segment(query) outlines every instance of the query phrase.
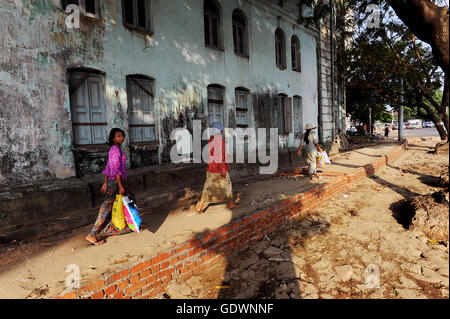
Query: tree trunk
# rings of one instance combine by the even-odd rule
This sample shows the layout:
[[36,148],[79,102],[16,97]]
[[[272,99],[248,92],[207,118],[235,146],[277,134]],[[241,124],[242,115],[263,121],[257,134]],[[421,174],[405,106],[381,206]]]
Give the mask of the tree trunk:
[[420,105],[427,113],[427,114],[432,120],[435,125],[438,132],[440,136],[441,140],[447,140],[448,138],[448,136],[446,130],[442,124],[441,123],[441,118],[433,111],[431,107],[424,103],[420,103],[422,104]]
[[387,0],[398,16],[412,32],[421,40],[431,45],[434,57],[446,75],[448,75],[449,67],[449,18],[447,14],[447,8],[437,6],[429,0]]
[[438,111],[440,115],[448,134],[449,134],[449,115],[447,111],[447,109],[449,106],[449,85],[448,76],[445,76],[444,85],[444,89],[441,103],[439,108]]

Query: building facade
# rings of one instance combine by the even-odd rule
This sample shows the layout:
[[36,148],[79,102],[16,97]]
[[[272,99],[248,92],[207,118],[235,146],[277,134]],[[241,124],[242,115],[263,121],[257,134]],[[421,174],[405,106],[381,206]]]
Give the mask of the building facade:
[[345,116],[341,99],[331,92],[340,91],[333,85],[332,36],[333,30],[327,19],[319,28],[298,23],[303,11],[301,1],[237,0],[20,0],[0,1],[0,91],[0,185],[12,185],[67,178],[100,172],[104,167],[109,147],[106,143],[109,130],[114,127],[122,128],[126,133],[125,151],[129,169],[170,162],[170,150],[173,144],[169,134],[176,128],[186,128],[191,131],[193,120],[201,120],[203,129],[216,120],[231,128],[279,128],[279,148],[298,147],[304,126],[309,122],[318,125],[322,142],[331,142]]

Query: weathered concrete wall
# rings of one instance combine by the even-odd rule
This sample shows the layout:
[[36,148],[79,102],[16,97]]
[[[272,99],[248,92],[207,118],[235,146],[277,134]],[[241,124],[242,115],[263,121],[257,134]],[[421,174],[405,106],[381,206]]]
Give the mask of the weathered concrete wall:
[[[0,1],[0,42],[3,46],[0,50],[0,184],[22,181],[29,181],[35,178],[63,178],[74,175],[73,155],[71,151],[71,126],[69,120],[69,105],[66,103],[64,93],[67,89],[65,83],[65,73],[60,66],[65,64],[68,52],[57,48],[55,44],[56,35],[62,30],[61,22],[54,15],[54,4],[50,1],[35,2]],[[55,32],[48,32],[51,28]]]
[[[317,33],[296,24],[295,16],[266,1],[221,0],[222,12],[222,30],[224,50],[205,49],[203,29],[203,0],[152,0],[153,35],[147,35],[123,27],[121,1],[103,0],[103,18],[99,20],[81,16],[80,29],[66,29],[65,16],[59,0],[18,0],[0,2],[0,67],[0,185],[11,185],[37,181],[68,178],[90,172],[99,172],[104,165],[104,146],[82,147],[74,146],[73,141],[67,71],[73,68],[90,68],[103,72],[105,81],[107,130],[113,127],[121,127],[128,133],[126,75],[141,74],[154,78],[155,112],[158,142],[154,145],[133,145],[131,155],[128,135],[124,147],[130,163],[134,160],[134,167],[168,161],[169,133],[174,127],[189,127],[194,119],[202,119],[206,125],[207,113],[207,86],[215,83],[225,86],[225,125],[233,124],[234,110],[234,91],[236,87],[246,87],[252,94],[283,93],[290,97],[300,95],[303,101],[303,122],[317,124],[318,113],[316,43]],[[232,33],[232,11],[238,7],[247,15],[249,39],[249,59],[234,55]],[[274,32],[279,25],[286,35],[286,70],[279,70],[275,65]],[[290,40],[294,33],[300,38],[302,73],[291,71]],[[298,146],[293,134],[280,135],[280,147]],[[249,115],[256,118],[261,110],[252,108]]]

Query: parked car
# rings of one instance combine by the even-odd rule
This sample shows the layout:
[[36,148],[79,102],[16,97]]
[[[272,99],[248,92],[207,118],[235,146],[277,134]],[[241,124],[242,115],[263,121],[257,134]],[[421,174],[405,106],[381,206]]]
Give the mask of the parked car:
[[413,119],[415,120],[409,120],[407,121],[408,125],[408,128],[411,129],[421,129],[422,127],[422,122],[424,121],[417,119]]
[[431,121],[427,122],[424,122],[424,127],[427,128],[434,128],[435,126],[436,125],[432,122]]

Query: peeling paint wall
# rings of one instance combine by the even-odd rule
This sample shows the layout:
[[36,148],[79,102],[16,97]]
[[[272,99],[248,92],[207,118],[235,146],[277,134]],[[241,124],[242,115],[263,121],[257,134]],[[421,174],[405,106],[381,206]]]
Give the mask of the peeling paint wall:
[[64,30],[61,20],[55,14],[54,2],[48,1],[0,1],[0,42],[3,46],[0,50],[0,184],[9,184],[29,182],[39,179],[64,178],[74,176],[73,155],[71,149],[72,142],[69,107],[64,94],[67,91],[64,68],[67,57],[67,50],[62,50],[55,44],[53,36],[60,30]]
[[[125,28],[122,23],[121,1],[103,0],[102,20],[81,16],[80,29],[66,29],[65,22],[67,14],[63,12],[60,0],[1,0],[0,6],[0,73],[0,185],[24,184],[42,180],[60,179],[78,176],[88,172],[98,173],[104,164],[105,146],[85,147],[74,146],[68,86],[68,70],[74,68],[91,68],[104,73],[106,106],[107,131],[114,127],[120,127],[128,132],[126,75],[141,74],[154,79],[155,110],[157,142],[150,145],[130,145],[128,133],[124,146],[129,162],[128,168],[167,162],[171,144],[169,133],[175,127],[191,128],[193,119],[201,119],[205,128],[207,117],[207,86],[215,83],[225,87],[225,126],[234,125],[234,100],[235,88],[242,87],[249,89],[253,98],[253,107],[249,112],[251,125],[255,125],[263,110],[257,108],[254,99],[282,92],[289,97],[296,95],[303,97],[303,127],[308,122],[318,124],[318,108],[316,40],[319,32],[296,25],[295,13],[289,13],[267,1],[247,0],[220,0],[224,51],[204,48],[203,0],[151,0],[153,35],[145,34]],[[248,23],[249,45],[249,59],[233,54],[232,13],[236,7],[245,13]],[[286,37],[286,70],[277,69],[275,63],[274,35],[276,27],[282,27]],[[291,70],[290,39],[295,34],[301,40],[301,73]],[[280,147],[297,146],[299,142],[292,133],[280,136]]]

